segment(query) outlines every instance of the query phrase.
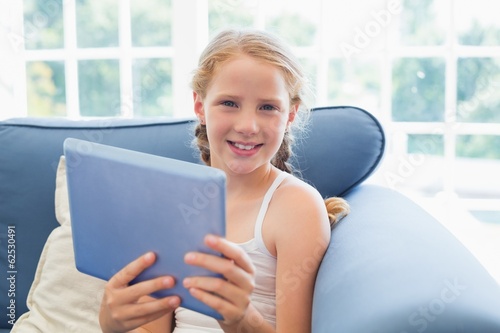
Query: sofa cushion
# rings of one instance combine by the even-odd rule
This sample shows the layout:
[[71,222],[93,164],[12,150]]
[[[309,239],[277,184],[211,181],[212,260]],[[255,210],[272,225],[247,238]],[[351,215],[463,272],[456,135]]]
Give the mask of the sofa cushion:
[[294,148],[295,156],[293,163],[305,180],[317,188],[324,197],[337,196],[342,196],[369,177],[377,167],[383,156],[385,147],[385,138],[382,126],[372,115],[363,109],[345,106],[337,107],[324,107],[313,109],[309,129],[298,139]]
[[29,310],[19,318],[13,328],[12,333],[57,332],[80,332],[84,333],[100,332],[98,321],[98,314],[104,287],[105,281],[78,272],[75,266],[67,190],[64,156],[61,160],[57,173],[55,206],[58,221],[61,225],[52,231],[44,247],[38,264],[33,283],[28,294],[27,303]]

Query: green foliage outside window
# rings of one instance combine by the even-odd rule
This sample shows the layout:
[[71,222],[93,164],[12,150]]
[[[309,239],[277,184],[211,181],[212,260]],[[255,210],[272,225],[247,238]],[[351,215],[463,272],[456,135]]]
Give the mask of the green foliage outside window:
[[84,0],[76,0],[76,20],[77,42],[78,47],[82,48],[93,47],[115,47],[119,45],[118,28],[118,2],[113,0],[102,0],[98,1]]
[[500,159],[500,136],[488,135],[461,135],[457,137],[457,147],[456,152],[457,156],[464,157],[473,158],[496,159]]
[[54,49],[64,47],[63,18],[62,16],[63,12],[62,1],[50,1],[24,0],[24,38],[25,48],[29,50],[34,49]]
[[29,114],[31,116],[40,117],[60,116],[62,117],[66,115],[65,88],[64,65],[62,62],[30,62],[26,64],[27,80],[27,99]]
[[430,135],[432,134],[419,135],[413,134],[415,135],[408,135],[408,153],[412,153],[428,155],[443,156],[444,154],[444,139],[442,135]]
[[210,35],[214,35],[222,29],[231,27],[234,28],[248,28],[253,26],[254,16],[252,12],[256,10],[255,6],[256,2],[252,4],[246,3],[242,3],[242,1],[236,0],[208,0],[208,19]]
[[404,9],[401,15],[401,23],[400,32],[401,38],[400,42],[402,45],[415,46],[442,45],[445,41],[445,32],[440,24],[437,14],[438,9],[434,8],[437,2],[434,0],[403,0],[402,5]]
[[444,119],[445,67],[444,60],[439,58],[402,58],[395,61],[393,68],[392,83],[393,87],[392,98],[392,114],[393,120],[398,121],[433,122],[440,121]]
[[[458,42],[463,45],[484,46],[496,46],[500,45],[500,28],[494,26],[490,23],[482,21],[476,18],[471,19],[471,23],[467,30],[459,32],[458,37]],[[462,8],[457,8],[458,11]]]
[[134,114],[139,117],[158,116],[172,116],[173,112],[172,89],[171,81],[172,73],[172,61],[169,59],[136,59],[133,65],[134,99]]
[[79,76],[79,88],[80,112],[82,116],[119,116],[124,105],[121,104],[119,81],[119,65],[117,60],[85,60],[79,62],[78,66]]
[[495,122],[500,123],[500,95],[498,92],[500,88],[500,59],[484,58],[463,58],[458,60],[457,97],[457,120],[463,122]]
[[170,46],[172,43],[172,9],[171,0],[131,0],[131,7],[130,11],[131,17],[132,46]]

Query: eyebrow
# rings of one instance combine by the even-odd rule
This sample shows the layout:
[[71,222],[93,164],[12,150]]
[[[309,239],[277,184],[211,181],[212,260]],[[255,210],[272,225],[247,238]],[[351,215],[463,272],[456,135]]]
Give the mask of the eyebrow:
[[226,98],[229,99],[241,99],[241,97],[236,95],[227,94],[223,93],[219,93],[215,95],[216,97],[216,99]]
[[[274,97],[270,96],[271,97],[258,98],[259,103],[265,103],[282,104],[280,103],[286,104],[286,102],[282,99],[278,97]],[[225,99],[223,98],[238,100],[242,99],[242,96],[230,94],[222,93],[220,93],[216,95],[216,99]]]

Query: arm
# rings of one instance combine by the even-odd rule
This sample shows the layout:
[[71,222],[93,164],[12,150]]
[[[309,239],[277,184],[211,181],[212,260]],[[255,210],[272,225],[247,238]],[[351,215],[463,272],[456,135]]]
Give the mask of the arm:
[[[274,234],[277,257],[276,287],[277,303],[276,315],[278,332],[311,332],[312,303],[315,281],[318,269],[329,242],[331,232],[324,202],[320,195],[313,189],[307,188],[284,198],[286,206],[279,209],[281,217],[276,219],[277,223]],[[288,190],[289,194],[297,191]]]
[[[206,242],[209,247],[223,254],[225,258],[197,253],[186,258],[186,262],[223,274],[227,280],[199,277],[190,278],[184,285],[189,288],[192,295],[215,309],[224,316],[224,320],[219,323],[224,332],[257,332],[261,333],[274,332],[311,332],[311,315],[314,284],[318,268],[330,240],[330,227],[324,201],[312,187],[297,191],[293,190],[279,200],[280,204],[275,203],[272,214],[273,227],[268,231],[277,251],[278,261],[276,280],[277,326],[275,330],[250,303],[250,296],[253,289],[253,266],[243,250],[222,238],[215,238],[215,242]],[[294,241],[300,238],[300,242]]]
[[276,284],[276,329],[267,323],[259,312],[250,304],[244,316],[238,325],[230,326],[221,325],[225,332],[260,332],[306,333],[311,331],[312,304],[315,281],[318,269],[330,240],[331,229],[324,201],[316,190],[300,182],[283,183],[273,197],[274,203],[270,207],[267,213],[263,232],[264,240],[269,249],[273,249],[277,259]]
[[[159,299],[155,299],[148,296],[149,294],[162,289],[171,288],[175,282],[171,277],[161,277],[139,283],[129,286],[129,283],[143,271],[154,263],[155,257],[153,253],[147,253],[129,264],[110,279],[106,286],[101,306],[99,317],[99,322],[104,333],[133,332],[171,332],[171,324],[172,312],[180,303],[180,299],[176,296],[167,297]],[[138,328],[143,325],[146,330]]]

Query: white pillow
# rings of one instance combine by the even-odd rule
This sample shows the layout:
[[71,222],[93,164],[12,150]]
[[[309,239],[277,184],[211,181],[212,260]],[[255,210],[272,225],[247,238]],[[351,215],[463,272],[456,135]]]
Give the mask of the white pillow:
[[56,217],[61,226],[55,228],[49,236],[42,252],[37,268],[34,280],[28,295],[27,304],[29,311],[20,317],[10,333],[59,332],[71,333],[76,332],[88,333],[101,332],[98,321],[98,314],[105,281],[78,272],[75,267],[66,179],[65,159],[62,155],[59,164],[56,179],[55,203]]

